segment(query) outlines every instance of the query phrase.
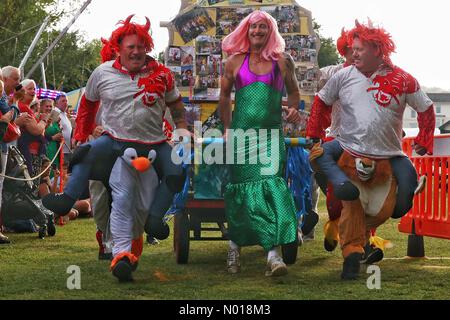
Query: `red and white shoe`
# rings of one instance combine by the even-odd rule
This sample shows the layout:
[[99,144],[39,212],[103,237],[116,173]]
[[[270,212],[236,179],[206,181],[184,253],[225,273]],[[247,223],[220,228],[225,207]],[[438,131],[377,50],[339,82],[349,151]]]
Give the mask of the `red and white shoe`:
[[129,282],[133,281],[132,273],[137,269],[138,263],[138,258],[132,254],[127,252],[125,252],[116,256],[111,263],[111,271],[114,276],[118,278],[119,282]]

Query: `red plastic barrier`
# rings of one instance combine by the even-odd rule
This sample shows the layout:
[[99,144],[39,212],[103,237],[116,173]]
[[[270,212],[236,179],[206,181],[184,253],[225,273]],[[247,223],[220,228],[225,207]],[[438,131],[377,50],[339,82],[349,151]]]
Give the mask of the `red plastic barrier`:
[[[449,215],[450,207],[449,184],[449,172],[450,154],[445,155],[421,157],[413,155],[412,142],[414,138],[408,138],[403,140],[403,148],[405,153],[410,157],[414,164],[419,176],[426,175],[427,181],[425,190],[420,194],[415,196],[412,210],[402,218],[398,226],[399,231],[405,233],[439,238],[450,239],[450,219]],[[450,135],[436,136],[434,140],[441,143],[450,144]],[[437,154],[442,153],[438,150]]]

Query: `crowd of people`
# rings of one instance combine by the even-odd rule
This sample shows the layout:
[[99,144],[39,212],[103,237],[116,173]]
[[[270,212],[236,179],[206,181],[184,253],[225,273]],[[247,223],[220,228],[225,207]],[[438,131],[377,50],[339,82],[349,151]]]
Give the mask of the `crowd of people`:
[[[157,240],[166,240],[171,232],[163,217],[172,203],[174,195],[182,190],[186,177],[181,165],[173,162],[172,145],[168,142],[166,117],[170,117],[174,127],[188,137],[184,106],[171,71],[148,54],[154,48],[149,19],[144,26],[133,22],[130,15],[103,43],[102,64],[94,70],[87,83],[79,108],[74,128],[67,112],[67,97],[61,95],[55,100],[55,109],[51,100],[36,100],[36,83],[31,79],[20,81],[19,69],[11,67],[3,67],[0,131],[3,135],[2,150],[2,172],[6,173],[7,144],[17,144],[32,176],[44,171],[39,189],[43,205],[58,216],[67,216],[75,209],[89,213],[92,206],[98,229],[97,239],[101,248],[111,243],[111,252],[100,251],[99,258],[111,258],[110,272],[121,281],[131,281],[143,250],[143,233]],[[367,261],[368,231],[375,229],[389,218],[399,218],[410,210],[418,184],[416,171],[401,149],[402,116],[407,103],[417,111],[420,130],[414,149],[419,154],[432,154],[435,119],[433,104],[413,77],[391,63],[390,55],[396,48],[391,37],[384,29],[358,23],[353,30],[343,33],[338,46],[347,63],[329,71],[323,87],[315,97],[307,127],[307,135],[317,143],[310,153],[314,170],[322,177],[319,184],[341,204],[338,220],[330,233],[331,247],[340,244],[344,261],[341,277],[345,280],[357,279],[361,261]],[[234,148],[233,158],[244,155],[244,163],[229,164],[231,177],[224,196],[229,240],[227,271],[232,274],[241,272],[241,247],[259,245],[267,252],[266,276],[284,276],[288,271],[279,247],[299,242],[297,208],[283,174],[286,163],[286,152],[281,127],[283,111],[287,121],[294,123],[302,121],[299,113],[300,95],[293,57],[288,54],[275,19],[266,12],[257,10],[242,20],[237,28],[223,40],[222,49],[228,55],[221,83],[219,109],[224,128],[224,138],[227,143],[235,143],[233,131],[265,129],[265,141],[261,137]],[[355,157],[383,160],[389,162],[396,190],[390,200],[390,209],[370,216],[352,207],[359,198],[361,188],[336,163],[344,154]],[[59,150],[65,162],[60,164],[63,172],[47,172],[48,165]],[[268,149],[272,151],[270,164],[253,156]],[[63,189],[60,180],[51,181],[50,176],[66,178],[69,160],[71,174]],[[327,141],[324,130],[331,126],[332,139]],[[21,134],[14,137],[14,126],[21,128]],[[236,105],[232,108],[232,92],[234,87]]]
[[[72,134],[75,122],[73,117],[68,111],[68,99],[62,92],[54,100],[49,98],[37,96],[37,90],[35,81],[31,79],[21,80],[20,70],[12,66],[6,66],[0,69],[0,91],[1,95],[0,106],[2,116],[1,121],[4,132],[2,139],[2,151],[1,158],[3,175],[8,175],[7,169],[9,146],[16,146],[24,158],[28,174],[24,176],[32,179],[34,194],[39,199],[52,192],[57,192],[60,185],[67,183],[68,177],[67,171],[73,147],[72,142]],[[3,226],[8,231],[34,231],[37,227],[32,219],[26,221],[15,219],[11,213],[2,211]],[[74,219],[79,215],[91,215],[89,200],[85,199],[80,201],[68,212],[67,219]],[[8,237],[1,233],[0,242],[9,243]],[[0,194],[2,193],[4,177],[0,178]],[[61,144],[64,156],[60,156],[60,148]],[[61,158],[64,162],[60,166]]]

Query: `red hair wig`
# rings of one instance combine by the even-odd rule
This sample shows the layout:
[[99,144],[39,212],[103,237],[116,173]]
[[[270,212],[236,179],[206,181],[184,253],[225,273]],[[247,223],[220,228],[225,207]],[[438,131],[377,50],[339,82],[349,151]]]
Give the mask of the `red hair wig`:
[[103,38],[101,38],[101,40],[103,44],[103,46],[100,52],[102,63],[116,59],[117,53],[111,45],[110,41],[107,40]]
[[147,54],[153,50],[154,46],[153,40],[149,33],[150,29],[150,21],[146,16],[146,25],[140,25],[130,21],[134,15],[130,15],[125,21],[119,21],[120,27],[113,31],[111,35],[110,42],[111,47],[117,52],[124,37],[130,35],[136,35],[143,41]]
[[339,53],[342,57],[344,57],[347,51],[347,50],[351,48],[349,44],[348,35],[348,33],[343,27],[341,31],[341,35],[337,40],[337,49]]
[[348,38],[351,46],[355,38],[357,38],[363,43],[369,43],[374,45],[379,48],[381,54],[384,62],[388,64],[388,65],[392,65],[390,58],[391,53],[395,52],[396,47],[394,43],[390,34],[386,32],[383,28],[378,27],[373,27],[370,21],[368,26],[361,24],[356,20],[356,24],[355,28],[349,31]]

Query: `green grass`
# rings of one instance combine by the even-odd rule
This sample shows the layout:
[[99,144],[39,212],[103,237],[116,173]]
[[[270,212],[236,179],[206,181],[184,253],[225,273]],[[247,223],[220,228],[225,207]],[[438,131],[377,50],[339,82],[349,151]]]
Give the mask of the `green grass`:
[[[345,299],[450,299],[450,259],[391,259],[405,257],[407,244],[407,235],[397,232],[397,221],[390,221],[378,230],[378,234],[394,242],[394,248],[386,250],[386,259],[379,264],[381,271],[381,290],[369,290],[366,285],[367,274],[362,267],[360,281],[342,282],[339,277],[342,264],[340,250],[330,253],[325,252],[322,246],[322,227],[325,220],[325,210],[321,202],[321,220],[316,232],[316,240],[305,243],[299,250],[299,259],[296,264],[290,267],[288,276],[276,279],[264,277],[266,258],[262,250],[257,247],[244,248],[242,252],[242,272],[237,275],[228,275],[225,270],[227,242],[191,242],[189,265],[176,265],[171,238],[156,246],[146,245],[138,270],[134,273],[135,283],[119,284],[109,271],[109,263],[97,260],[97,244],[95,238],[95,228],[93,220],[78,220],[58,228],[56,237],[39,240],[36,234],[9,234],[13,244],[0,246],[0,299],[209,299]],[[425,238],[426,255],[430,257],[450,257],[449,241]],[[70,275],[65,272],[70,264],[81,267],[81,290],[68,290],[65,283]]]

